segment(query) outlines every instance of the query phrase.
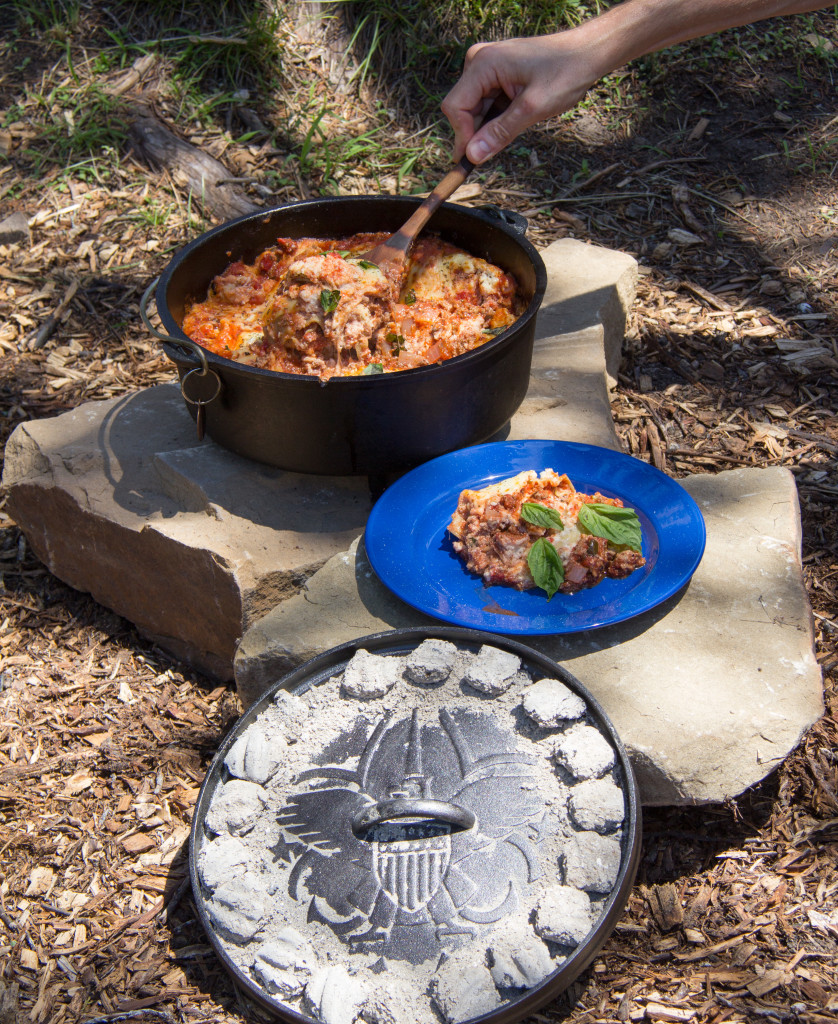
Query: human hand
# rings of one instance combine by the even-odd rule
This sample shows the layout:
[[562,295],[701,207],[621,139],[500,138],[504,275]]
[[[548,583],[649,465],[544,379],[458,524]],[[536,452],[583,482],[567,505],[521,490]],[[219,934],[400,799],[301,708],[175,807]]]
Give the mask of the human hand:
[[[441,108],[455,132],[454,161],[459,160],[464,154],[478,165],[498,153],[526,128],[569,109],[581,100],[591,85],[609,69],[598,66],[595,45],[588,44],[577,28],[556,34],[476,44],[468,50],[462,76],[443,101]],[[506,110],[475,132],[475,121],[483,116],[494,98],[504,93],[510,102]]]
[[[688,4],[681,0],[625,0],[571,29],[548,35],[476,44],[468,50],[462,76],[443,101],[442,109],[455,131],[454,160],[458,161],[464,152],[474,164],[480,164],[509,144],[519,133],[536,123],[564,112],[580,101],[591,85],[616,68],[637,57],[699,36],[770,17],[809,11],[828,6],[821,0],[695,0]],[[504,94],[511,103],[504,112],[475,131],[475,120],[483,117],[494,98]]]

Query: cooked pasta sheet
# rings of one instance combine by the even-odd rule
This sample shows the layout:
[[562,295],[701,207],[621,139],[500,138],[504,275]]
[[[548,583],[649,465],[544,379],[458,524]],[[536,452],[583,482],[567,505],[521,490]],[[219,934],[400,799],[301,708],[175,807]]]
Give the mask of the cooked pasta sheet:
[[397,371],[444,361],[485,343],[516,321],[526,306],[513,275],[434,236],[421,237],[411,250],[405,275],[397,292],[378,267],[361,256],[388,236],[384,233],[365,233],[339,239],[309,238],[281,238],[252,263],[234,262],[212,281],[207,297],[188,306],[182,328],[190,338],[214,353],[279,372],[313,375],[322,378]]

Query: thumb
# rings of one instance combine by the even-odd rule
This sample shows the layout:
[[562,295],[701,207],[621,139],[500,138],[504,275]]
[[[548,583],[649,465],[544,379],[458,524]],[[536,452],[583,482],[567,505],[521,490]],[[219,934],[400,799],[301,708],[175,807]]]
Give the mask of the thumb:
[[481,164],[498,153],[514,140],[526,126],[516,114],[514,104],[502,113],[482,125],[469,141],[466,148],[466,156],[473,164]]

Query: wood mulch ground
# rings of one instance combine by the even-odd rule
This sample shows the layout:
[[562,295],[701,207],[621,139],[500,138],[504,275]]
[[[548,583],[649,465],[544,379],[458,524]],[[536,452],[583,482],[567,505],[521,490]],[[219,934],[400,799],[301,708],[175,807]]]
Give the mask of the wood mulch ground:
[[[826,712],[781,767],[756,788],[721,806],[646,811],[641,869],[623,916],[592,966],[558,1000],[530,1018],[540,1022],[832,1022],[838,1019],[838,592],[838,348],[836,167],[827,162],[805,176],[773,166],[803,135],[834,142],[836,127],[808,91],[778,101],[755,72],[745,99],[711,72],[683,75],[643,137],[627,138],[594,114],[527,136],[527,158],[510,156],[467,188],[464,202],[495,202],[527,214],[537,246],[567,234],[634,253],[643,269],[613,411],[626,450],[676,477],[748,466],[782,465],[795,475],[801,502],[804,574],[815,618],[816,654],[824,673]],[[229,1023],[269,1018],[237,990],[215,957],[198,922],[188,880],[186,844],[197,793],[214,752],[240,712],[234,690],[190,672],[138,635],[131,625],[55,578],[34,557],[0,499],[0,1024],[50,1024],[114,1020]],[[22,106],[0,133],[0,218],[18,210],[26,216],[32,242],[0,244],[0,444],[19,423],[172,379],[174,370],[139,323],[138,298],[175,249],[201,229],[178,166],[149,167],[138,150],[124,155],[110,183],[33,176],[24,155],[28,134],[25,98],[14,73],[0,81],[0,107]],[[153,114],[185,142],[222,161],[247,202],[273,204],[317,193],[317,179],[265,196],[257,186],[278,155],[263,138],[235,144],[228,134],[177,126],[177,112],[157,96]],[[726,101],[708,120],[705,86]],[[587,163],[570,179],[563,164],[582,154]],[[343,184],[345,192],[365,189],[361,173]]]

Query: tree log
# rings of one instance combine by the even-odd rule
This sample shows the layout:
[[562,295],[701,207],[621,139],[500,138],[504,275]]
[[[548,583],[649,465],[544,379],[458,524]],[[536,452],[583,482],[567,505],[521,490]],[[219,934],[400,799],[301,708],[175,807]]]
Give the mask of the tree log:
[[135,151],[138,157],[154,169],[165,169],[170,173],[175,183],[187,189],[195,200],[199,202],[205,214],[222,221],[261,209],[228,182],[234,176],[224,164],[179,137],[157,119],[149,115],[140,115],[131,122],[131,135]]

